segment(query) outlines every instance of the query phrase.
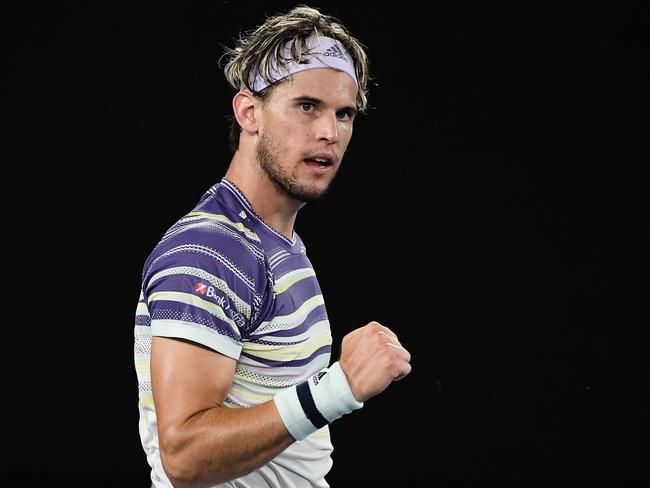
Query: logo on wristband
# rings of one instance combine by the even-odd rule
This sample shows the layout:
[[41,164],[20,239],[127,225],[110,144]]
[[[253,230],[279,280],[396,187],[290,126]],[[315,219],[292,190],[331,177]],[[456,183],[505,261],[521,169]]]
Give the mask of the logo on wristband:
[[313,376],[313,380],[314,386],[317,386],[322,378],[324,376],[328,373],[326,372],[328,371],[324,370]]

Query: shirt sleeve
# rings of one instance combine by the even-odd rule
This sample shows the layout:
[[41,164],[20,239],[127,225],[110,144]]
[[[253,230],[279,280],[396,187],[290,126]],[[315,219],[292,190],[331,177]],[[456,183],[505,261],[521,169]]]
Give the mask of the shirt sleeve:
[[222,237],[209,245],[187,244],[171,247],[153,260],[144,282],[144,295],[151,319],[151,336],[182,338],[201,344],[236,360],[239,358],[243,346],[242,341],[250,330],[263,298],[267,277],[263,263],[245,246]]

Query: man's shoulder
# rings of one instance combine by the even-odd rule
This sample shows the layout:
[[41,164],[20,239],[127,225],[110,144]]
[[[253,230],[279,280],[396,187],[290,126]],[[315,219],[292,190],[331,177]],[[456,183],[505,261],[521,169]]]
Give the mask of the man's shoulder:
[[220,197],[219,193],[205,195],[195,208],[180,219],[166,232],[160,243],[167,241],[172,245],[176,245],[180,243],[210,246],[226,250],[231,247],[240,247],[249,248],[252,253],[263,253],[261,238],[255,227],[255,222],[249,219],[248,214],[236,205]]
[[194,231],[222,239],[230,239],[262,249],[262,243],[257,224],[243,208],[222,200],[218,195],[203,200],[195,209],[180,220],[177,225],[188,226]]
[[266,281],[268,264],[260,238],[253,226],[234,209],[216,202],[203,203],[181,218],[168,230],[149,256],[145,265],[145,276],[166,269],[180,267],[194,267],[214,275],[237,277],[248,283],[255,289],[262,282]]

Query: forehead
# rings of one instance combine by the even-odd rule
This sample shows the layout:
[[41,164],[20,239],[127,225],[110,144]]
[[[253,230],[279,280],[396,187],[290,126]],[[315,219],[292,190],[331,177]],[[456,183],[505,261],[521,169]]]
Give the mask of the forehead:
[[308,97],[321,100],[325,103],[337,106],[356,107],[356,101],[358,88],[356,83],[347,73],[329,68],[317,68],[292,74],[288,81],[276,87],[272,95],[272,99],[281,100],[292,99],[298,97]]

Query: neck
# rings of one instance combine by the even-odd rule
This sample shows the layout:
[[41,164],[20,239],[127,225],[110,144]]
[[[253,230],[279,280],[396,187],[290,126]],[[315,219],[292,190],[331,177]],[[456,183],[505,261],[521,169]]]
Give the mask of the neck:
[[235,155],[225,176],[235,184],[243,193],[249,201],[255,212],[270,226],[289,240],[293,240],[293,230],[298,210],[306,204],[291,197],[274,182],[267,175],[260,167],[253,155],[238,150]]

